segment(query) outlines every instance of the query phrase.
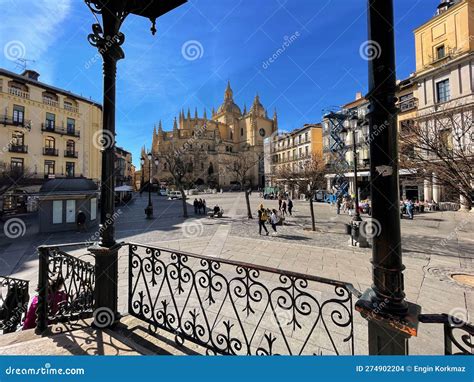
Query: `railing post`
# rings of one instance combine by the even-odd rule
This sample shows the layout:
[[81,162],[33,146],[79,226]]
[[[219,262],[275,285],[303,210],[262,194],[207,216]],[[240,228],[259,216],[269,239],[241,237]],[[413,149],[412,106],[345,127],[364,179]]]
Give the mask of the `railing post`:
[[48,323],[48,290],[49,282],[48,278],[49,266],[49,251],[47,247],[38,247],[39,255],[39,264],[38,287],[38,299],[36,313],[37,318],[36,321],[36,333],[41,334],[47,329]]
[[452,342],[450,336],[451,328],[451,324],[449,320],[449,319],[444,323],[443,327],[444,339],[444,354],[447,355],[452,355]]

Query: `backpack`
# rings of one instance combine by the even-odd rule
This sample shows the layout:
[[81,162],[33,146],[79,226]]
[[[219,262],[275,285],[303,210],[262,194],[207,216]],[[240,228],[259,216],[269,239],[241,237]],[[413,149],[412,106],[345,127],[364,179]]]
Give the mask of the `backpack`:
[[267,221],[268,219],[268,215],[266,211],[264,209],[261,213],[261,215],[260,220],[263,221]]

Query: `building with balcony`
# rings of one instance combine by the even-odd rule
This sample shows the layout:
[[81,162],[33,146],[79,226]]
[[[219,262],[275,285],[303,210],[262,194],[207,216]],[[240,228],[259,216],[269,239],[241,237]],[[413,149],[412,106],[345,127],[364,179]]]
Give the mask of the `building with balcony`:
[[54,87],[39,81],[39,74],[31,70],[27,70],[20,75],[0,68],[0,145],[2,149],[0,154],[0,178],[4,188],[8,186],[14,172],[17,185],[41,184],[44,179],[66,177],[84,177],[99,182],[101,167],[101,155],[97,137],[101,128],[102,118],[102,108],[100,104],[65,90]]
[[[416,48],[416,67],[415,80],[418,85],[418,94],[419,102],[416,123],[435,131],[434,135],[443,137],[448,148],[457,145],[454,149],[468,152],[472,146],[472,125],[474,113],[474,86],[473,73],[474,41],[472,37],[474,30],[474,0],[443,0],[439,5],[435,16],[414,31]],[[437,182],[437,174],[432,173],[430,178],[425,180],[424,191],[424,199],[433,200],[439,203],[453,197],[452,191],[444,187]],[[462,133],[463,139],[454,141],[453,137],[458,136]],[[463,134],[462,129],[468,129],[471,133]],[[444,123],[448,118],[452,123]]]
[[266,186],[270,187],[281,186],[288,192],[288,186],[282,176],[283,173],[291,173],[296,174],[303,171],[306,161],[310,161],[313,155],[322,156],[323,148],[322,125],[318,123],[316,124],[305,124],[302,128],[296,129],[288,133],[283,133],[273,136],[269,141],[269,145],[268,149],[270,156],[266,155],[265,158],[270,160],[270,165],[266,165],[271,175],[267,181]]
[[124,149],[120,147],[115,147],[116,160],[115,164],[116,172],[116,186],[130,186],[134,187],[134,176],[135,170],[134,166],[132,162],[132,154]]

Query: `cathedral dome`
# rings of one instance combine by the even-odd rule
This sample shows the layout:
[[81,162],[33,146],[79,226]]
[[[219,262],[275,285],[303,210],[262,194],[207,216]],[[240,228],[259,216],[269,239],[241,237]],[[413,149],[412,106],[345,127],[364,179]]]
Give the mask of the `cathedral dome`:
[[218,114],[223,113],[229,113],[241,115],[241,110],[238,105],[234,103],[233,96],[233,92],[230,86],[230,82],[228,82],[227,87],[225,91],[224,103],[220,106],[219,107],[217,111]]

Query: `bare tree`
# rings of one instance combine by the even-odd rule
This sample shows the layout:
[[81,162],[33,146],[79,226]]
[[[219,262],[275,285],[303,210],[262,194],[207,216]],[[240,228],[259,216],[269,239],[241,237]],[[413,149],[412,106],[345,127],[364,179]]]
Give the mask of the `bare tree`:
[[173,183],[181,193],[182,199],[183,217],[187,218],[188,217],[186,197],[185,190],[185,186],[189,183],[192,170],[186,160],[181,150],[178,150],[171,146],[170,149],[160,154],[160,158],[165,162],[168,170],[171,175]]
[[463,207],[469,210],[472,208],[472,187],[474,183],[473,174],[474,157],[473,142],[473,121],[474,105],[464,105],[466,106],[447,107],[432,113],[420,116],[411,123],[403,125],[400,131],[400,164],[402,168],[409,169],[421,179],[431,181],[433,185],[440,186],[460,196]]
[[226,158],[222,159],[221,164],[225,170],[232,174],[244,189],[247,208],[247,214],[249,219],[253,218],[249,199],[250,189],[249,176],[252,169],[259,164],[260,158],[257,153],[247,149],[248,150],[244,150],[237,153],[228,155]]

